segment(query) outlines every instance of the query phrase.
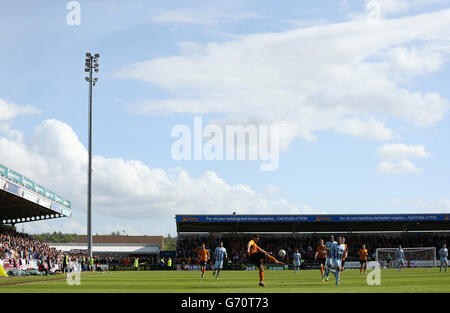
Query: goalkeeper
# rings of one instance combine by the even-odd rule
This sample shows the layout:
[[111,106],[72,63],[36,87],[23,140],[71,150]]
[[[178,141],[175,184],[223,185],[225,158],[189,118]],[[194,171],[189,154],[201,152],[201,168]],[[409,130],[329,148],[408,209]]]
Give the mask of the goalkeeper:
[[391,268],[390,267],[392,261],[392,257],[388,252],[385,258],[386,263],[387,267],[387,268]]

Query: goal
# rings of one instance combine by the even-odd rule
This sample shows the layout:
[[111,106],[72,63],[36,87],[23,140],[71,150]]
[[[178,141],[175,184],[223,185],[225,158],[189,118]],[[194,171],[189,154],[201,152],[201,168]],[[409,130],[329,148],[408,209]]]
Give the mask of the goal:
[[[437,267],[436,254],[436,247],[418,247],[416,248],[402,248],[404,252],[404,267]],[[376,260],[380,265],[380,266],[385,268],[394,267],[398,267],[397,252],[398,248],[376,248]]]

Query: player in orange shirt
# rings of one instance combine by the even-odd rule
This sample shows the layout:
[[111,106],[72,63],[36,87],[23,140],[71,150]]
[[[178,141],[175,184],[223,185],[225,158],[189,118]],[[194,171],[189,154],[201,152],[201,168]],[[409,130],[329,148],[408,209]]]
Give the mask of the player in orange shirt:
[[203,243],[202,242],[202,247],[200,251],[198,252],[200,263],[201,273],[201,277],[204,277],[206,268],[206,264],[210,257],[210,255],[209,251],[205,248],[205,244]]
[[367,261],[368,251],[366,248],[365,244],[363,244],[361,249],[358,252],[358,253],[360,256],[360,273],[362,273],[364,268],[364,273],[366,274],[367,265]]
[[259,267],[259,273],[260,281],[259,286],[264,287],[268,287],[264,283],[264,260],[267,258],[277,264],[284,264],[276,259],[267,252],[259,247],[257,244],[259,240],[259,235],[254,235],[252,240],[249,241],[247,245],[247,251],[251,264],[255,264],[258,269]]
[[321,273],[321,277],[323,277],[325,268],[326,256],[326,247],[324,244],[324,240],[320,238],[320,242],[316,250],[315,259],[318,259],[319,261],[320,269]]

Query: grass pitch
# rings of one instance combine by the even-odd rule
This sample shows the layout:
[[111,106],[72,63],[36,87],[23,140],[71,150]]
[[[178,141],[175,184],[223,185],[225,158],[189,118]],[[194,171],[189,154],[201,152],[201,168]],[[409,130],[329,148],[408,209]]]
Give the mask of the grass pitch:
[[269,288],[258,287],[259,276],[257,271],[223,271],[218,281],[209,270],[202,279],[199,272],[158,271],[123,272],[81,273],[81,286],[68,284],[64,275],[60,275],[45,277],[16,277],[0,278],[0,293],[76,293],[80,292],[95,293],[200,293],[324,293],[332,292],[403,293],[435,293],[450,293],[450,272],[444,272],[440,273],[438,268],[425,268],[421,269],[403,269],[402,273],[395,269],[387,269],[381,270],[381,286],[369,286],[366,281],[366,275],[360,274],[359,270],[344,270],[340,286],[336,286],[334,277],[331,273],[329,282],[322,282],[319,270],[305,270],[298,273],[291,271],[265,271],[265,282]]

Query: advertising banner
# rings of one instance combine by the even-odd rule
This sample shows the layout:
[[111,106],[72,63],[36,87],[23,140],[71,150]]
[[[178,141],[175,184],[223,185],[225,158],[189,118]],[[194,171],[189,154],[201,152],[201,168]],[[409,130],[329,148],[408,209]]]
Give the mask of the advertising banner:
[[51,202],[43,198],[39,197],[38,204],[45,207],[50,208],[51,206]]
[[3,265],[2,265],[5,270],[6,271],[14,269],[14,267],[12,263],[11,262],[10,264],[8,259],[6,259],[2,261]]
[[288,270],[288,265],[283,265],[269,264],[271,265],[266,265],[264,266],[266,270],[273,271]]
[[[264,265],[264,269],[270,271],[279,271],[288,270],[290,266],[286,265],[282,265],[270,264],[266,264],[268,265]],[[256,266],[251,264],[246,264],[248,265],[245,265],[244,269],[248,271],[253,271],[257,270]]]
[[27,264],[25,259],[21,259],[21,261],[23,265],[20,265],[19,268],[21,270],[38,269],[37,261],[33,260],[31,261]]
[[59,204],[63,204],[63,199],[61,197],[56,194],[55,195],[55,201]]
[[20,184],[23,184],[23,176],[14,171],[10,169],[8,169],[8,173],[7,177],[13,181]]
[[180,270],[189,271],[200,271],[200,265],[185,265],[183,269],[182,266],[183,265],[178,264],[177,266],[177,270],[182,271]]
[[49,199],[55,201],[55,193],[52,192],[47,189],[46,188],[46,192],[45,196]]
[[8,176],[8,168],[0,164],[0,175],[6,177]]
[[258,222],[262,223],[267,222],[397,222],[401,221],[405,222],[412,221],[445,221],[450,220],[450,214],[390,214],[386,215],[214,215],[210,216],[192,215],[176,215],[176,222],[222,222]]
[[32,193],[28,191],[24,190],[23,193],[23,198],[24,198],[35,203],[38,203],[38,198],[39,200],[38,196],[33,193]]
[[63,206],[68,207],[66,208],[71,208],[71,202],[67,200],[63,199]]
[[349,269],[353,269],[360,268],[360,264],[361,265],[359,261],[347,261],[349,262],[345,262],[345,268]]
[[51,205],[51,209],[56,212],[61,213],[62,213],[62,208],[57,205],[53,203]]
[[71,209],[71,202],[67,200],[63,200],[63,205],[68,208]]
[[32,181],[29,179],[25,177],[23,177],[23,185],[27,188],[33,191],[36,191],[36,184]]
[[70,217],[71,215],[71,211],[65,208],[62,208],[62,209],[61,213],[65,216]]
[[[1,164],[0,165],[0,176],[6,177],[0,181],[0,189],[8,191],[19,196],[23,196],[27,200],[35,202],[48,208],[52,207],[51,206],[51,202],[37,196],[26,190],[29,190],[35,192],[40,195],[63,206],[69,209],[64,211],[66,216],[71,216],[70,210],[71,208],[71,203],[67,200],[42,186],[14,171]],[[62,211],[61,207],[57,207],[58,212]],[[16,183],[25,187],[24,189],[14,183]],[[14,182],[13,184],[10,181]]]
[[16,195],[20,196],[20,190],[19,186],[15,184],[10,182],[6,182],[5,186],[5,190]]
[[405,262],[405,266],[414,267],[431,267],[435,266],[436,261],[430,260],[413,260]]
[[42,186],[38,184],[36,184],[35,187],[37,193],[43,196],[46,196],[46,188],[45,188]]
[[[27,265],[27,261],[24,259],[17,260],[16,265],[16,267],[14,267],[14,264],[9,262],[9,260],[5,259],[7,260],[3,260],[3,266],[6,271],[15,269],[17,268],[23,270],[33,269],[37,269],[38,268],[37,261],[35,260],[31,260]],[[18,265],[21,264],[23,265]]]

